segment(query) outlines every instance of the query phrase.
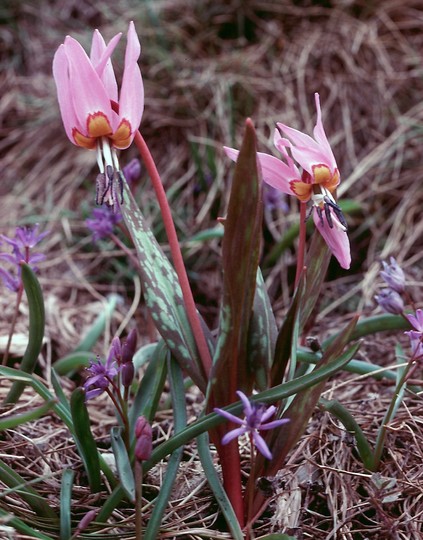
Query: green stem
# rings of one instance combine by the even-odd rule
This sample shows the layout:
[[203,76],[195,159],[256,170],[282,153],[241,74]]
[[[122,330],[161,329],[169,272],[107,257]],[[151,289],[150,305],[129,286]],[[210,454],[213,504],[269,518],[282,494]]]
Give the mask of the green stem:
[[15,309],[10,327],[7,343],[3,358],[2,365],[6,366],[8,361],[9,353],[10,348],[16,324],[19,311],[20,301],[21,303],[24,288],[23,286],[23,282],[21,281],[17,295]]
[[304,266],[305,240],[306,242],[306,204],[300,201],[300,218],[299,239],[297,257],[297,261],[295,281],[295,287],[297,286]]
[[142,483],[143,479],[142,464],[137,460],[135,460],[135,488],[136,492],[135,511],[135,530],[136,540],[142,540]]
[[205,374],[209,374],[212,363],[210,352],[202,329],[200,320],[189,283],[185,267],[169,205],[159,173],[148,147],[139,131],[135,135],[134,141],[139,151],[151,179],[160,208],[164,225],[168,239],[173,261],[181,288],[187,314],[202,363]]

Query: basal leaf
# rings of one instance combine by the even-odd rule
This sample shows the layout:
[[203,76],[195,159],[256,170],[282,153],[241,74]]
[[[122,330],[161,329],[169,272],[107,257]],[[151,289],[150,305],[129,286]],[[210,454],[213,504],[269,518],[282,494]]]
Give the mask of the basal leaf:
[[222,244],[223,298],[220,320],[219,344],[214,359],[212,373],[214,404],[224,405],[233,401],[237,388],[246,390],[252,386],[252,374],[248,358],[248,330],[250,323],[255,293],[261,240],[262,220],[261,184],[257,166],[255,131],[251,121],[247,120],[243,142],[236,164],[227,214],[224,224],[224,235]]
[[[124,202],[120,209],[136,249],[140,266],[139,271],[142,282],[145,301],[154,322],[159,332],[166,342],[173,355],[203,392],[206,387],[206,377],[203,371],[201,361],[186,313],[180,285],[175,271],[165,255],[147,224],[130,191],[126,181],[124,181]],[[204,323],[203,327],[210,347],[213,340]]]

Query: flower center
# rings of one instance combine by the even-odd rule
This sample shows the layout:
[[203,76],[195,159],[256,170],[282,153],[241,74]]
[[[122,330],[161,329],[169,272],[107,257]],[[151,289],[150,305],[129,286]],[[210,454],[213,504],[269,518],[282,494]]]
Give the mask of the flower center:
[[110,146],[109,138],[104,136],[97,139],[97,161],[100,171],[96,180],[96,204],[102,205],[104,203],[113,208],[114,211],[117,211],[118,198],[116,184],[118,185],[121,205],[123,202],[123,174],[120,168],[116,150]]
[[347,231],[347,224],[344,216],[340,208],[329,190],[319,184],[312,184],[312,190],[313,192],[311,198],[313,205],[311,211],[315,208],[320,219],[321,224],[324,225],[323,216],[323,211],[324,213],[328,224],[331,229],[336,228],[345,232]]

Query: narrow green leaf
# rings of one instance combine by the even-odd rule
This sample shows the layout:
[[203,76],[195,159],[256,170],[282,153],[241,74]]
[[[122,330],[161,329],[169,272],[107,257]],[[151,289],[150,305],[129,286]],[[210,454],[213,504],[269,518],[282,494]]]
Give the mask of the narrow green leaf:
[[81,368],[88,367],[90,360],[94,358],[93,353],[81,351],[71,353],[61,358],[54,363],[54,369],[56,370],[57,374],[63,376],[63,375],[70,376],[76,371],[80,370]]
[[[180,363],[200,389],[205,392],[207,380],[203,370],[201,361],[186,313],[180,285],[175,271],[161,249],[138,207],[125,181],[124,182],[124,203],[120,208],[127,227],[137,251],[140,268],[139,268],[146,305],[159,332],[166,342],[173,355]],[[213,338],[204,323],[203,327],[208,342],[212,344]]]
[[[159,536],[159,530],[176,478],[183,452],[183,447],[182,445],[174,451],[168,461],[164,478],[144,535],[144,540],[156,540]],[[182,372],[179,365],[171,358],[168,361],[168,366],[169,380],[172,398],[172,403],[174,426],[174,430],[175,434],[183,430],[186,426],[187,421],[184,384]]]
[[[89,352],[98,341],[113,313],[118,302],[123,302],[120,296],[116,294],[110,294],[96,319],[92,325],[88,330],[72,353],[83,352]],[[55,365],[56,371],[58,367]]]
[[54,538],[46,535],[29,526],[25,522],[11,514],[0,508],[0,512],[1,522],[21,533],[26,537],[33,538],[41,540],[54,540]]
[[46,402],[40,406],[33,409],[24,413],[17,414],[4,417],[0,417],[0,431],[7,429],[11,429],[23,424],[33,421],[45,415],[53,406],[57,401],[54,399]]
[[197,447],[202,466],[208,483],[221,510],[232,536],[233,540],[243,540],[244,536],[241,529],[237,518],[221,482],[219,475],[216,470],[210,450],[209,438],[207,433],[203,433],[197,437]]
[[0,460],[0,480],[15,493],[20,495],[20,496],[31,508],[37,516],[58,521],[58,517],[54,511],[49,505],[43,496],[38,493],[32,486],[27,485],[27,481],[23,478],[10,467]]
[[86,471],[91,491],[95,493],[101,491],[100,463],[96,444],[93,436],[91,432],[89,417],[85,401],[85,391],[81,388],[76,388],[72,393],[70,401],[71,412],[72,416],[74,433],[78,446],[78,450]]
[[248,358],[250,370],[255,373],[255,386],[260,390],[264,390],[270,386],[269,375],[273,361],[277,336],[277,328],[275,319],[265,285],[260,269],[258,269],[253,309],[248,331],[248,338],[247,347],[249,354]]
[[52,403],[52,409],[66,425],[71,431],[73,428],[72,419],[68,410],[60,403],[55,403],[55,399],[47,387],[42,383],[34,375],[23,373],[19,370],[10,367],[0,366],[0,376],[12,381],[18,381],[30,386],[45,400]]
[[[28,299],[29,317],[29,337],[28,344],[21,362],[20,371],[27,373],[32,373],[35,368],[42,346],[44,336],[45,314],[43,297],[41,287],[35,274],[29,265],[25,263],[21,263],[22,281]],[[14,383],[5,399],[5,403],[16,403],[24,390],[25,383],[20,381]]]
[[280,383],[283,379],[289,359],[293,349],[297,344],[294,340],[294,330],[298,325],[300,314],[300,306],[304,293],[304,284],[305,278],[303,273],[299,282],[290,306],[278,335],[275,348],[275,354],[271,374],[270,386],[274,386]]
[[60,540],[68,540],[72,537],[71,522],[72,494],[72,490],[74,475],[74,471],[70,469],[65,469],[62,474],[61,490],[60,495]]
[[328,246],[319,232],[315,229],[312,239],[306,258],[305,265],[307,269],[306,274],[304,294],[300,306],[300,329],[304,328],[312,313],[317,301],[321,295],[321,290],[323,286],[331,256]]
[[121,427],[116,426],[111,428],[111,444],[116,463],[119,478],[122,486],[129,500],[133,503],[135,503],[135,480],[127,450],[121,435],[122,429]]
[[54,368],[52,368],[51,371],[51,382],[57,398],[63,407],[65,409],[70,413],[70,405],[68,399],[65,394],[62,388],[60,380]]
[[286,534],[274,533],[272,534],[271,534],[259,537],[257,540],[296,540],[295,537]]
[[359,425],[351,414],[342,404],[335,400],[327,400],[320,397],[319,402],[320,407],[336,417],[343,424],[347,431],[353,434],[356,440],[357,448],[359,454],[365,468],[369,470],[373,470],[374,461],[374,457],[372,449]]
[[140,383],[139,387],[129,411],[130,432],[133,434],[135,423],[139,416],[144,416],[151,422],[155,415],[159,401],[163,391],[163,387],[166,379],[167,369],[166,358],[170,351],[164,341],[160,341],[156,346],[155,350]]

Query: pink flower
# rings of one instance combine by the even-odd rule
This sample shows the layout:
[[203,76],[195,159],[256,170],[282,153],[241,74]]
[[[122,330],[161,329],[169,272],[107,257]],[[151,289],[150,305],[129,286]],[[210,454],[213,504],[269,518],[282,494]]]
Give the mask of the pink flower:
[[[102,177],[97,184],[102,203],[106,197],[112,206],[115,199],[113,184],[114,179],[120,181],[120,172],[115,149],[125,149],[130,145],[140,124],[144,106],[144,95],[142,79],[137,61],[140,55],[140,44],[132,21],[128,30],[123,78],[119,96],[117,84],[110,58],[122,34],[115,35],[107,46],[99,31],[95,29],[89,58],[81,46],[73,37],[67,36],[56,52],[53,61],[53,74],[56,84],[62,120],[68,137],[73,144],[89,149],[97,149],[97,159]],[[119,114],[113,110],[111,101],[119,103]]]
[[[260,152],[257,155],[261,168],[263,180],[270,185],[286,194],[295,196],[303,203],[312,202],[313,219],[316,226],[328,245],[331,251],[343,268],[348,269],[351,262],[350,247],[345,219],[334,197],[336,189],[340,182],[340,177],[336,162],[322,124],[319,96],[316,92],[315,97],[317,113],[317,120],[313,133],[315,138],[280,123],[276,125],[288,138],[281,137],[279,130],[275,128],[274,139],[275,147],[282,153],[282,159]],[[239,151],[225,147],[225,152],[232,160],[236,161]]]

